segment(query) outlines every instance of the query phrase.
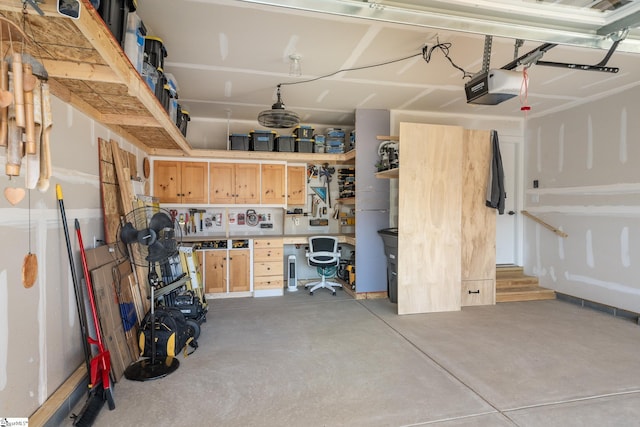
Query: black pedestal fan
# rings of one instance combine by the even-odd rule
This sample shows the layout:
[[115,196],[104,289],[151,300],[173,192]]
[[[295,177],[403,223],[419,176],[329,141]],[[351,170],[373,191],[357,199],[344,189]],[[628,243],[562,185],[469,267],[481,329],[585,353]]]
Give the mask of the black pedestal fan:
[[175,234],[180,232],[180,228],[166,211],[155,207],[148,206],[134,209],[123,219],[118,236],[121,242],[126,246],[131,264],[142,267],[148,267],[148,283],[150,288],[151,356],[138,360],[125,369],[124,375],[127,379],[141,381],[153,380],[164,377],[178,369],[179,361],[173,357],[156,357],[155,326],[155,288],[163,284],[156,271],[156,267],[179,253]]

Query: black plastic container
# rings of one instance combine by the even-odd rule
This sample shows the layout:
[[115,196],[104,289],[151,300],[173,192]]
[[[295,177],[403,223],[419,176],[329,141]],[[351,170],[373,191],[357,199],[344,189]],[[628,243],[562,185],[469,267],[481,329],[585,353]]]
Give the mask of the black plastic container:
[[229,136],[230,144],[230,150],[236,150],[249,151],[249,134],[232,134]]
[[309,139],[313,138],[314,132],[314,128],[310,126],[303,125],[299,125],[294,129],[294,133],[295,137],[305,139]]
[[313,152],[314,144],[315,141],[312,139],[303,139],[299,138],[295,140],[295,151],[298,152],[311,153]]
[[157,78],[155,88],[155,95],[162,105],[164,106],[164,102],[163,102],[165,95],[165,86],[167,85],[167,81],[165,76],[161,69],[158,69],[157,72],[158,77]]
[[187,133],[187,129],[188,123],[190,120],[190,116],[188,111],[182,106],[178,105],[178,114],[177,125],[182,134],[182,135],[186,137]]
[[275,131],[261,130],[255,130],[250,133],[250,151],[273,151],[274,145]]
[[124,38],[126,30],[126,26],[128,13],[136,10],[137,6],[137,0],[101,0],[97,11],[117,41],[122,46],[124,43]]
[[150,36],[145,36],[145,45],[144,52],[145,50],[146,61],[153,65],[154,67],[162,69],[164,68],[164,59],[167,55],[167,52],[162,40],[161,38]]
[[275,140],[275,151],[282,152],[295,152],[295,136],[278,136]]

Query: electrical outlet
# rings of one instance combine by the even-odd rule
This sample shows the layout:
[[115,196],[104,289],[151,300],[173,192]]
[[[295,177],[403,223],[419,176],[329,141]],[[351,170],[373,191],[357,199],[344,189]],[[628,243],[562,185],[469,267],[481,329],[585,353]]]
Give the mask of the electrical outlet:
[[97,237],[95,236],[93,236],[93,247],[94,249],[97,248]]
[[538,188],[539,184],[539,182],[536,178],[536,180],[533,180],[533,188]]

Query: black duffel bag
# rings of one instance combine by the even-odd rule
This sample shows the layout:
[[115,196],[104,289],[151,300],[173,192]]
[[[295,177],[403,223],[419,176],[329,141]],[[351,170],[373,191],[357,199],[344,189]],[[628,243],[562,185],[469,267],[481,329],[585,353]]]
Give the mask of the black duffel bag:
[[[154,310],[155,324],[155,328],[154,335],[156,344],[155,353],[155,357],[174,357],[184,350],[185,357],[192,353],[197,347],[197,343],[194,337],[192,328],[188,327],[185,317],[180,309],[172,307],[159,307]],[[141,324],[139,332],[139,345],[142,357],[151,357],[152,352],[151,333],[152,324],[151,319],[151,314],[149,311],[145,316]],[[194,349],[191,353],[187,353],[188,345]]]

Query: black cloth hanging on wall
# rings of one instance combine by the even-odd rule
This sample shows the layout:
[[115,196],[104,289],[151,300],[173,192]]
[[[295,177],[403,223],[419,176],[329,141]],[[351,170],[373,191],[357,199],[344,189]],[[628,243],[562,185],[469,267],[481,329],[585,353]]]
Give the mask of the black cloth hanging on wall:
[[489,169],[489,178],[486,196],[486,206],[496,209],[500,215],[504,214],[506,194],[504,183],[504,174],[499,145],[499,141],[497,131],[493,130],[491,132],[491,138],[492,152],[491,165]]

